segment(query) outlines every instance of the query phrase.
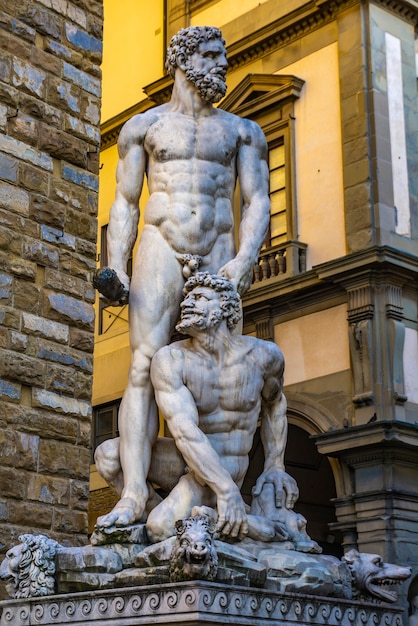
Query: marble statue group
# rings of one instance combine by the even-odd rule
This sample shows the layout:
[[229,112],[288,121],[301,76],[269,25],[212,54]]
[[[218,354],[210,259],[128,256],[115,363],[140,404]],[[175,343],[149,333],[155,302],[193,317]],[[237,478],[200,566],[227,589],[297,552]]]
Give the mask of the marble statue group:
[[[108,230],[108,262],[121,283],[120,302],[129,298],[131,358],[129,379],[119,412],[119,440],[104,443],[96,452],[96,467],[121,495],[112,512],[98,519],[98,527],[123,526],[146,520],[148,534],[153,543],[173,535],[176,520],[189,515],[194,506],[212,506],[218,513],[217,531],[226,538],[287,536],[286,521],[247,512],[240,492],[257,423],[263,413],[261,428],[266,457],[265,469],[256,486],[255,496],[261,494],[264,484],[274,485],[274,506],[291,510],[298,496],[297,483],[285,472],[284,457],[287,430],[285,398],[282,391],[284,361],[276,345],[243,336],[233,330],[241,316],[240,297],[250,286],[254,264],[269,225],[269,189],[266,140],[258,125],[212,106],[226,94],[226,48],[220,31],[212,27],[189,27],[173,37],[167,55],[167,70],[175,80],[171,100],[129,120],[120,133],[116,197],[111,209]],[[153,487],[157,481],[150,468],[158,465],[156,443],[158,424],[157,405],[168,424],[175,447],[184,461],[179,473],[177,453],[170,480],[174,487],[161,503]],[[144,210],[144,223],[130,281],[125,270],[137,233],[139,210],[138,205],[146,173],[150,195]],[[234,241],[233,195],[238,180],[240,185],[242,206],[238,251]],[[177,329],[191,338],[168,345],[181,313]],[[98,287],[107,296],[105,281]]]
[[[10,594],[17,598],[198,579],[272,590],[350,599],[366,596],[382,602],[395,602],[397,595],[386,587],[410,577],[410,569],[384,563],[380,557],[351,550],[341,559],[321,554],[321,548],[307,533],[305,519],[293,510],[299,495],[297,483],[286,471],[284,457],[287,438],[286,398],[283,392],[284,358],[276,344],[241,334],[241,297],[251,284],[253,268],[268,229],[270,213],[266,139],[258,125],[212,106],[226,94],[226,46],[219,29],[212,27],[188,27],[172,38],[167,55],[167,70],[174,79],[171,101],[132,118],[120,131],[116,194],[108,227],[108,267],[97,271],[94,283],[108,303],[129,303],[131,359],[129,377],[119,413],[119,437],[102,442],[94,456],[98,471],[120,496],[113,510],[99,518],[89,546],[69,548],[41,535],[20,535],[21,544],[10,549],[0,567],[0,578],[8,582]],[[240,491],[249,466],[249,454],[259,425],[266,460],[253,488],[251,506],[245,503]],[[127,276],[127,262],[138,234],[139,204],[145,175],[150,193],[131,278]],[[239,228],[234,225],[233,196],[239,182],[242,206]],[[158,437],[159,413],[163,416],[171,437]],[[185,338],[171,343],[174,330]],[[236,250],[234,232],[240,231]]]

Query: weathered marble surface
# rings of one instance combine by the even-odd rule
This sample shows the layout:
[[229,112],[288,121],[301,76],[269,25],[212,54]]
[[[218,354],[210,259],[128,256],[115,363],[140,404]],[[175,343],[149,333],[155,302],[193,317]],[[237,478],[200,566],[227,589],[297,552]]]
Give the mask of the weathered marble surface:
[[[108,268],[97,276],[96,284],[105,298],[118,304],[129,303],[131,361],[130,372],[119,412],[119,423],[122,472],[113,483],[121,498],[114,509],[100,520],[101,526],[126,525],[145,519],[151,497],[148,480],[152,451],[158,429],[158,418],[150,375],[151,357],[162,347],[168,345],[178,318],[184,280],[199,268],[228,277],[241,295],[251,284],[254,264],[266,235],[270,217],[269,184],[266,140],[259,126],[249,119],[243,119],[213,106],[225,96],[227,63],[225,43],[218,28],[203,26],[182,29],[172,38],[167,53],[167,70],[175,79],[170,101],[133,117],[123,126],[118,140],[119,158],[115,199],[110,212],[108,231]],[[130,280],[127,273],[127,263],[138,233],[139,205],[145,174],[150,194],[144,212],[144,222]],[[239,178],[242,201],[238,251],[235,246],[233,196]]]

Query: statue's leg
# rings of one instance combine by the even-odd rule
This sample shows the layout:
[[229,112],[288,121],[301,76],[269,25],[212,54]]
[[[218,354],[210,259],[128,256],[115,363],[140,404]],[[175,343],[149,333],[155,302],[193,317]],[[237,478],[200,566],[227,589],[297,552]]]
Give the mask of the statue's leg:
[[115,489],[116,493],[120,496],[123,489],[123,475],[120,463],[119,437],[103,441],[95,450],[94,457],[96,468],[98,472],[106,481],[110,485]]
[[203,505],[214,507],[216,503],[215,495],[206,485],[202,485],[196,481],[192,472],[182,476],[177,484],[166,498],[155,508],[150,513],[146,525],[148,537],[152,543],[158,542],[175,535],[175,522],[180,519],[190,517],[193,507]]
[[132,278],[129,299],[131,362],[127,386],[119,409],[120,460],[123,473],[123,489],[120,500],[111,512],[98,520],[99,526],[126,525],[142,520],[148,497],[148,488],[146,482],[150,466],[152,448],[158,433],[158,414],[150,378],[150,366],[152,357],[159,348],[167,344],[179,315],[183,283],[182,268],[176,259],[173,251],[155,227],[146,226],[142,233]]

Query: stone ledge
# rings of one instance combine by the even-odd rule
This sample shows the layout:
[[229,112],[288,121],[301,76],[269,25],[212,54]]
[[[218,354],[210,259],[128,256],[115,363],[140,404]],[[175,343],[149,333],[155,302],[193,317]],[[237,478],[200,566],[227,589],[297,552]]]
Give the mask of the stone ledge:
[[113,626],[145,626],[153,624],[213,625],[228,624],[255,626],[270,624],[277,626],[288,626],[296,624],[306,626],[314,624],[332,626],[402,626],[402,611],[399,607],[385,606],[368,603],[293,594],[225,586],[221,584],[197,581],[185,583],[174,583],[132,588],[51,596],[44,598],[34,598],[30,600],[12,600],[0,602],[0,626],[18,626],[39,625],[46,626],[70,624],[77,626],[109,623]]

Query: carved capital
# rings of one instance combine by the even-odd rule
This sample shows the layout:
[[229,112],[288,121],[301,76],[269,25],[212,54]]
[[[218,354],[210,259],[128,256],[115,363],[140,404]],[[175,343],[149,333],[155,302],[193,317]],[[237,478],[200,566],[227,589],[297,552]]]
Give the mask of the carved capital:
[[370,319],[374,317],[373,288],[369,283],[368,284],[347,289],[348,303],[348,321],[354,323],[360,320]]

